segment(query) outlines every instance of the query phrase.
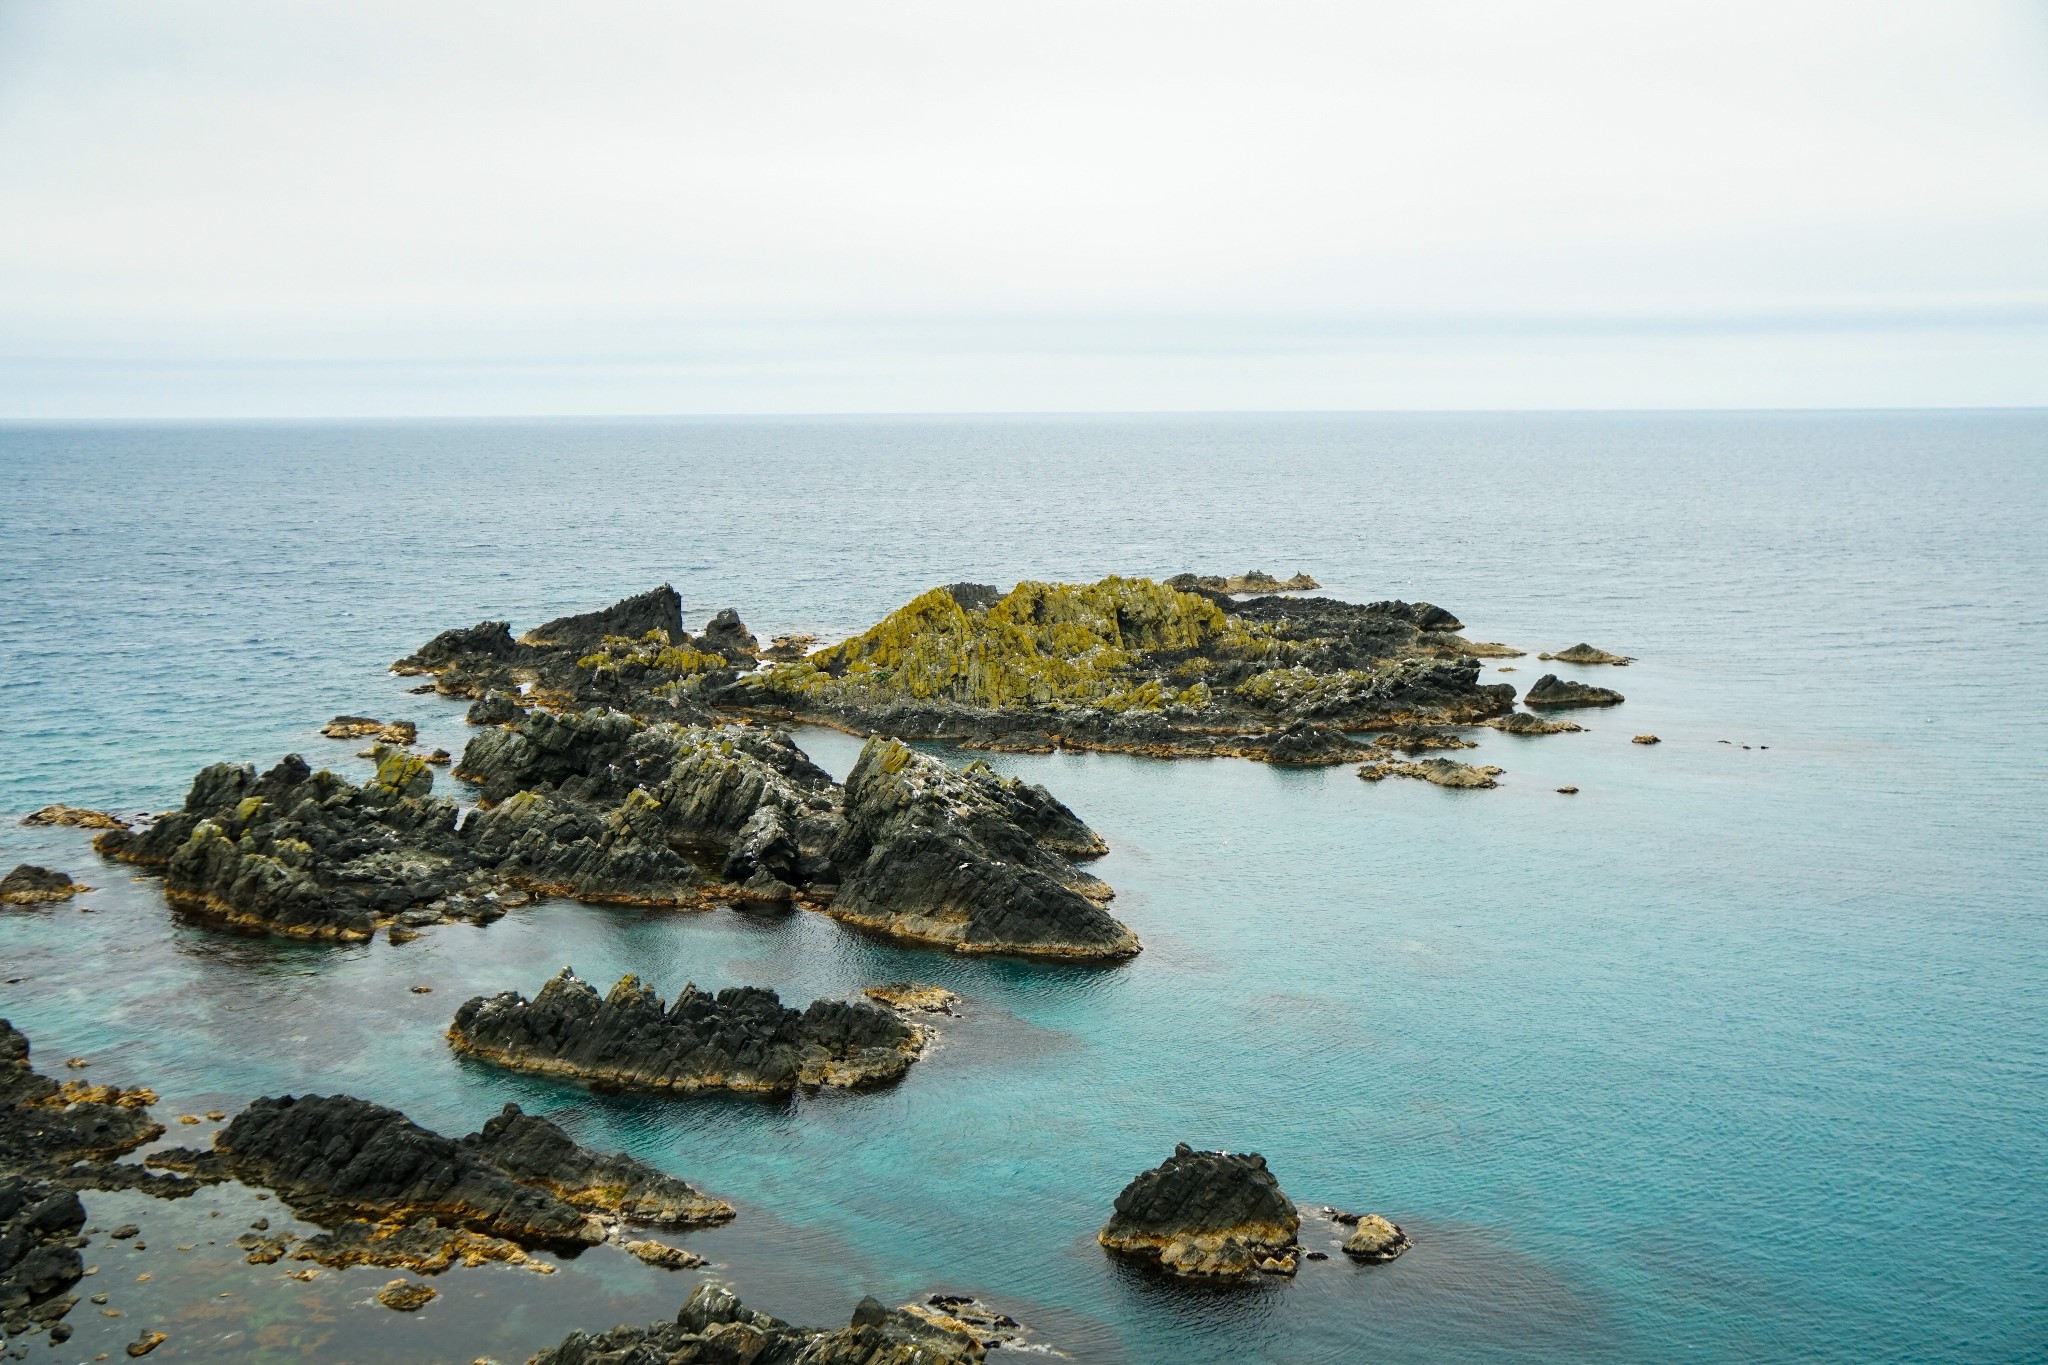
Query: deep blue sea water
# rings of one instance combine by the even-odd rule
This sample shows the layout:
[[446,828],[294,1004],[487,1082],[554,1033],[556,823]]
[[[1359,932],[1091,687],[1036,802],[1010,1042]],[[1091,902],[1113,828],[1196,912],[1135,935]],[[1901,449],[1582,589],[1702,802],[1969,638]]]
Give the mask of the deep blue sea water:
[[[2041,1361],[2048,1347],[2048,723],[2037,688],[2048,667],[2048,414],[2039,413],[1034,419],[0,428],[0,865],[44,860],[103,888],[76,908],[0,913],[0,1004],[47,1061],[84,1054],[96,1079],[156,1085],[166,1114],[235,1107],[259,1093],[347,1089],[460,1133],[516,1098],[740,1204],[735,1224],[687,1239],[750,1303],[804,1322],[841,1323],[860,1293],[981,1292],[1076,1358],[1095,1361]],[[1576,671],[1629,695],[1576,736],[1477,736],[1504,785],[1478,793],[1225,761],[1165,763],[1110,756],[1002,757],[997,766],[1047,783],[1111,841],[1100,871],[1147,951],[1110,971],[962,960],[858,938],[819,916],[645,913],[552,903],[401,946],[287,947],[172,920],[151,883],[99,862],[79,832],[23,829],[11,817],[53,800],[134,810],[172,805],[204,762],[301,753],[352,772],[363,765],[316,727],[338,711],[417,718],[430,741],[460,747],[461,707],[407,693],[385,665],[442,627],[508,617],[517,629],[671,580],[692,624],[734,605],[757,632],[850,632],[936,582],[1306,568],[1338,596],[1424,598],[1455,610],[1474,637],[1531,649],[1504,681],[1533,681],[1536,651],[1584,640],[1638,657],[1629,669]],[[439,1033],[468,993],[535,986],[565,962],[600,983],[632,969],[663,988],[758,982],[799,1001],[898,976],[943,982],[968,1000],[940,1048],[891,1091],[773,1105],[610,1098],[456,1062]],[[347,1271],[301,1286],[204,1240],[258,1206],[230,1187],[175,1206],[95,1195],[94,1222],[144,1221],[149,1251],[101,1250],[123,1320],[78,1313],[69,1357],[119,1349],[145,1318],[172,1330],[157,1359],[516,1360],[568,1330],[669,1315],[699,1276],[656,1271],[600,1248],[546,1278],[501,1266],[440,1276],[443,1299],[408,1317],[368,1301],[389,1271]],[[1385,1212],[1416,1239],[1392,1266],[1311,1263],[1294,1282],[1226,1293],[1178,1288],[1110,1264],[1091,1240],[1119,1187],[1179,1142],[1263,1151],[1295,1200]],[[806,731],[813,755],[842,772],[857,742]]]

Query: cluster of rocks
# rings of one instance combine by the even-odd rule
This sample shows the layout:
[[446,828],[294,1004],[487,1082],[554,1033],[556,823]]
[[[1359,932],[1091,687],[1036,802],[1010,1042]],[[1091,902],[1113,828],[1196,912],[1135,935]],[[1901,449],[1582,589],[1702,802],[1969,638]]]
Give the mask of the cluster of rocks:
[[[1293,1276],[1303,1261],[1326,1260],[1327,1253],[1303,1247],[1299,1240],[1303,1220],[1260,1154],[1194,1150],[1183,1142],[1164,1163],[1139,1175],[1117,1196],[1112,1216],[1098,1234],[1098,1242],[1113,1254],[1190,1279],[1217,1282],[1247,1281],[1262,1275]],[[1325,1208],[1327,1218],[1351,1229],[1341,1248],[1355,1260],[1375,1264],[1390,1261],[1407,1249],[1408,1240],[1397,1226],[1377,1215],[1356,1215]]]
[[384,748],[374,778],[359,786],[291,755],[260,776],[252,765],[215,764],[199,773],[182,807],[143,829],[108,829],[94,843],[105,856],[161,870],[173,905],[242,926],[299,938],[357,941],[389,924],[394,939],[445,919],[491,920],[535,895],[650,906],[692,907],[746,900],[801,903],[886,934],[973,951],[1111,959],[1137,951],[1136,938],[1099,906],[1112,892],[1070,860],[1106,851],[1101,839],[1043,787],[1000,777],[979,764],[963,774],[894,742],[873,741],[844,788],[810,761],[785,733],[756,726],[649,722],[617,710],[535,711],[473,737],[456,773],[483,789],[478,811],[433,794],[434,773],[421,757]]
[[1457,789],[1489,789],[1498,786],[1497,780],[1504,770],[1494,765],[1472,765],[1441,757],[1413,762],[1402,762],[1389,758],[1361,765],[1356,774],[1362,779],[1375,782],[1391,777],[1413,778],[1443,787]]
[[530,1000],[515,992],[470,999],[457,1010],[447,1036],[459,1052],[510,1069],[571,1077],[608,1087],[675,1093],[721,1090],[784,1094],[799,1086],[861,1088],[899,1079],[924,1049],[925,1030],[892,1010],[864,1001],[816,1000],[805,1011],[784,1007],[774,991],[742,986],[705,994],[690,984],[668,1005],[651,988],[629,974],[603,996],[566,967]]
[[1023,1333],[1007,1316],[972,1312],[971,1301],[937,1295],[932,1302],[890,1309],[872,1297],[863,1298],[846,1327],[835,1330],[797,1327],[746,1307],[724,1286],[706,1282],[694,1291],[673,1322],[620,1328],[597,1334],[576,1332],[533,1358],[531,1365],[789,1365],[979,1365],[993,1348],[1020,1343]]

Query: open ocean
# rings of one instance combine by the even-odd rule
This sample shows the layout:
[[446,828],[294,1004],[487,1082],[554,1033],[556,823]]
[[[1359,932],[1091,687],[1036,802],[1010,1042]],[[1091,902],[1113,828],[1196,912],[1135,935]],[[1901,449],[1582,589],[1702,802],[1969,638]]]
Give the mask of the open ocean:
[[[161,1119],[278,1093],[348,1090],[460,1135],[515,1099],[736,1203],[736,1223],[685,1238],[749,1304],[804,1323],[843,1325],[857,1298],[976,1292],[1078,1360],[1097,1362],[2038,1362],[2048,1355],[2048,412],[1040,418],[0,427],[0,866],[45,861],[103,889],[75,906],[0,912],[0,1012],[29,1033],[44,1071],[85,1054],[94,1080],[156,1086]],[[1577,640],[1637,657],[1631,668],[1556,670],[1624,690],[1624,707],[1576,715],[1588,733],[1529,739],[1476,731],[1502,787],[1473,792],[1228,761],[1002,755],[994,766],[1045,783],[1111,842],[1101,874],[1146,951],[1109,970],[970,960],[860,938],[821,916],[627,911],[556,901],[398,946],[287,946],[174,920],[152,882],[96,859],[83,831],[26,829],[14,818],[52,800],[132,811],[175,805],[202,764],[300,753],[358,777],[367,766],[316,728],[337,712],[419,720],[424,742],[461,748],[462,706],[408,693],[386,665],[442,628],[506,617],[516,630],[672,581],[692,628],[732,605],[756,633],[850,634],[935,583],[1249,570],[1314,573],[1336,597],[1428,599],[1460,615],[1470,636],[1530,650],[1487,678],[1528,685]],[[72,1342],[31,1358],[88,1360],[155,1324],[172,1334],[152,1360],[517,1361],[569,1331],[671,1316],[697,1279],[597,1248],[547,1278],[505,1266],[447,1272],[426,1311],[395,1315],[368,1298],[394,1272],[365,1267],[298,1284],[226,1244],[261,1205],[231,1186],[178,1203],[89,1194],[93,1223],[144,1222],[148,1252],[95,1244],[122,1319],[80,1305]],[[896,977],[940,982],[967,999],[940,1047],[891,1090],[772,1103],[613,1098],[457,1061],[441,1032],[467,995],[536,987],[565,962],[603,986],[630,969],[660,988],[765,984],[797,1003]],[[1264,1153],[1295,1202],[1385,1213],[1416,1243],[1391,1266],[1309,1263],[1296,1280],[1225,1292],[1178,1287],[1110,1263],[1092,1240],[1122,1184],[1182,1142]],[[858,741],[805,730],[804,746],[842,776]]]

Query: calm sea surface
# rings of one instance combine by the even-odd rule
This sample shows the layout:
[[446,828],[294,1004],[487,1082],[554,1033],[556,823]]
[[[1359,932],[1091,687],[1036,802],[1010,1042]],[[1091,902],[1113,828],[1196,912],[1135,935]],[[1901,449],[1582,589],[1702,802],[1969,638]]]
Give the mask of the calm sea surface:
[[[76,907],[0,913],[0,1012],[28,1031],[44,1064],[86,1055],[94,1079],[156,1086],[165,1118],[291,1091],[352,1091],[459,1134],[514,1099],[732,1199],[737,1222],[687,1239],[751,1304],[806,1323],[841,1324],[860,1294],[982,1293],[1082,1361],[2038,1361],[2048,1355],[2048,846],[2048,413],[1108,419],[0,428],[0,863],[48,861],[103,889]],[[407,692],[385,665],[442,627],[508,617],[518,629],[670,580],[693,627],[730,605],[759,633],[854,631],[934,583],[1252,569],[1313,572],[1336,596],[1433,600],[1485,638],[1532,650],[1504,679],[1526,686],[1545,668],[1532,653],[1584,641],[1639,657],[1628,670],[1577,670],[1629,695],[1581,734],[1525,740],[1484,731],[1473,758],[1508,770],[1498,791],[1464,792],[1228,761],[1164,763],[1109,756],[1001,757],[997,766],[1048,784],[1111,841],[1100,871],[1147,951],[1109,971],[961,960],[855,937],[819,916],[645,913],[551,903],[400,946],[288,947],[174,921],[153,884],[98,861],[79,832],[24,829],[12,817],[54,799],[133,811],[175,804],[199,765],[299,753],[353,773],[365,766],[316,727],[338,711],[418,719],[427,741],[460,748],[461,707]],[[568,1330],[669,1316],[699,1275],[656,1271],[601,1247],[546,1277],[504,1267],[449,1272],[426,1311],[400,1316],[369,1300],[391,1271],[330,1272],[308,1285],[242,1263],[230,1240],[264,1205],[231,1186],[176,1204],[94,1195],[93,1222],[142,1221],[148,1251],[96,1245],[120,1320],[81,1306],[64,1359],[115,1351],[147,1323],[172,1332],[155,1359],[517,1360]],[[778,1104],[626,1100],[457,1062],[440,1032],[467,994],[536,986],[565,962],[601,984],[630,969],[663,989],[758,982],[799,1002],[901,976],[945,983],[968,1001],[940,1048],[891,1091]],[[1179,1142],[1263,1151],[1296,1202],[1385,1212],[1414,1236],[1414,1251],[1381,1269],[1333,1259],[1250,1291],[1196,1292],[1112,1265],[1092,1242],[1117,1190]],[[806,731],[813,756],[843,774],[857,743]]]

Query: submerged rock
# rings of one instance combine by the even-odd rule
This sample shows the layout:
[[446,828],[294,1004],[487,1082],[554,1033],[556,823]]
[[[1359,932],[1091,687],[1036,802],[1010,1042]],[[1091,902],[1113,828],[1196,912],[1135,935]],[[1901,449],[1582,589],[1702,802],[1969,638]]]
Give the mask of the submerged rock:
[[93,889],[76,883],[65,873],[36,865],[20,864],[0,880],[0,904],[31,904],[59,902]]
[[438,1291],[430,1286],[401,1278],[390,1280],[375,1295],[379,1303],[396,1311],[409,1312],[419,1310],[438,1296]]
[[1631,657],[1610,653],[1582,642],[1562,651],[1540,654],[1539,658],[1546,661],[1554,660],[1579,665],[1602,665],[1625,666],[1634,661]]
[[1243,1279],[1266,1269],[1291,1274],[1301,1217],[1259,1155],[1195,1151],[1183,1142],[1165,1163],[1136,1177],[1116,1198],[1114,1214],[1097,1235],[1099,1243],[1110,1251],[1192,1278]]
[[1581,732],[1583,727],[1567,720],[1535,716],[1529,712],[1517,711],[1479,723],[1506,733],[1521,735],[1544,735],[1562,733]]
[[1257,569],[1239,575],[1221,576],[1184,573],[1166,580],[1167,586],[1183,591],[1205,590],[1211,592],[1234,595],[1304,592],[1318,590],[1321,585],[1310,575],[1300,572],[1284,581]]
[[844,875],[827,912],[838,918],[891,936],[952,947],[955,951],[1109,960],[1138,952],[1137,937],[1095,903],[1109,898],[1109,889],[1046,845],[1070,847],[1081,839],[1070,811],[1039,805],[1052,799],[1038,788],[1029,799],[987,770],[957,772],[895,740],[869,739],[846,783],[845,829],[831,856]]
[[1551,708],[1608,706],[1621,703],[1626,699],[1619,692],[1574,681],[1561,680],[1553,674],[1546,674],[1533,684],[1523,699],[1527,706]]
[[128,822],[107,812],[57,803],[46,806],[23,818],[22,823],[28,826],[60,826],[102,829],[126,829]]
[[999,1342],[1004,1334],[920,1304],[890,1310],[871,1297],[861,1300],[847,1327],[831,1331],[797,1327],[746,1307],[724,1286],[709,1282],[697,1286],[672,1323],[656,1323],[643,1328],[618,1327],[603,1333],[576,1332],[535,1356],[530,1365],[645,1365],[690,1361],[714,1365],[978,1365],[989,1355],[984,1340]]
[[1388,759],[1362,765],[1358,770],[1358,776],[1364,780],[1377,781],[1390,777],[1402,777],[1423,780],[1442,787],[1458,789],[1491,789],[1498,785],[1496,779],[1504,770],[1494,765],[1471,765],[1444,758],[1435,758],[1406,764]]
[[471,999],[458,1009],[447,1035],[458,1051],[512,1069],[566,1076],[617,1087],[677,1093],[723,1090],[782,1094],[800,1085],[856,1088],[898,1079],[923,1050],[925,1033],[890,1011],[865,1002],[816,1001],[804,1012],[784,1007],[773,991],[750,987],[729,987],[713,996],[688,985],[671,1006],[633,976],[625,976],[604,997],[566,968],[529,1001],[515,992]]

